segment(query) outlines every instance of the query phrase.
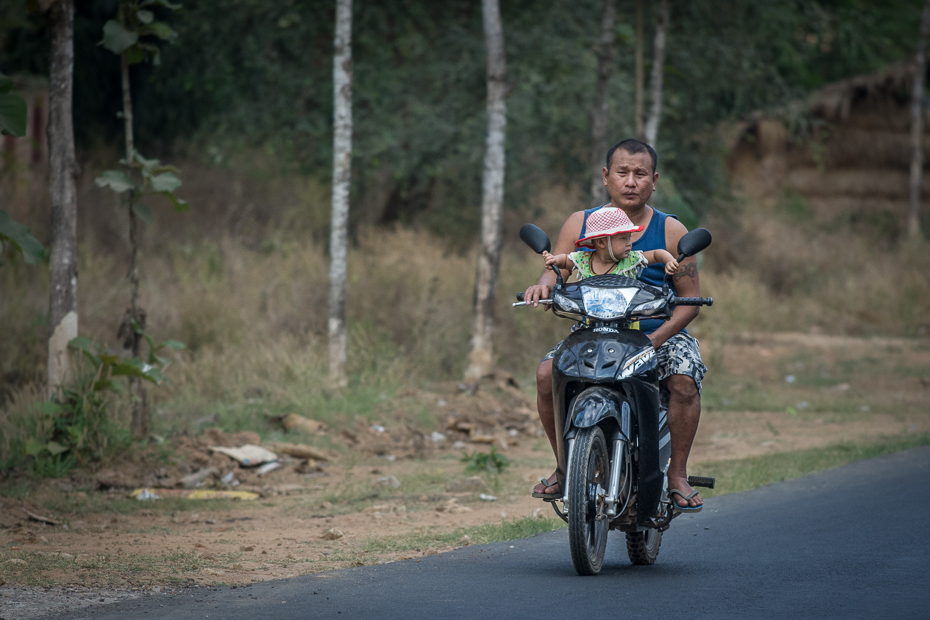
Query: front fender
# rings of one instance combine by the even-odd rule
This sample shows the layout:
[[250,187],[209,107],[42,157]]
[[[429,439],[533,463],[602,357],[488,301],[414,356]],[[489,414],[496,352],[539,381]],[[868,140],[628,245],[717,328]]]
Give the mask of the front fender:
[[595,426],[605,419],[614,419],[624,436],[628,439],[630,435],[630,427],[631,411],[630,406],[626,399],[615,390],[600,386],[593,386],[580,393],[574,400],[569,417],[575,428],[586,428]]

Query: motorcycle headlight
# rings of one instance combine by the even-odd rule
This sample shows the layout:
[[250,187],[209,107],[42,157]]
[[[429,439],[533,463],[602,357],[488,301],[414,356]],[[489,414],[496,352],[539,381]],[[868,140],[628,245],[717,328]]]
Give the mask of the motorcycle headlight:
[[637,305],[631,310],[631,314],[645,315],[648,316],[662,308],[665,303],[665,299],[659,299]]
[[556,293],[553,297],[553,303],[561,309],[567,311],[582,314],[582,309],[578,303],[567,296],[559,293]]

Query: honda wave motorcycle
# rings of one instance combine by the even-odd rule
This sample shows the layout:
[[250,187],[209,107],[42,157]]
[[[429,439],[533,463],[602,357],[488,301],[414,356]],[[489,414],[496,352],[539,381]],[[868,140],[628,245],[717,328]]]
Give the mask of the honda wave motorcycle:
[[[625,532],[628,555],[633,564],[655,564],[663,533],[681,512],[667,493],[667,473],[671,450],[667,412],[660,404],[656,352],[648,336],[630,326],[640,319],[669,319],[675,306],[711,306],[712,298],[677,297],[667,278],[661,289],[624,276],[600,275],[565,285],[559,269],[552,265],[558,279],[549,299],[538,302],[549,305],[554,315],[579,321],[578,326],[563,342],[553,357],[552,375],[558,467],[557,474],[563,497],[548,499],[559,516],[567,522],[572,562],[579,575],[596,575],[602,568],[609,529]],[[678,262],[707,248],[713,239],[707,229],[696,229],[683,236],[678,245]],[[521,239],[538,254],[551,249],[549,237],[537,227],[529,223],[520,230]],[[690,485],[714,488],[714,478],[688,476]],[[513,306],[525,306],[522,292]]]

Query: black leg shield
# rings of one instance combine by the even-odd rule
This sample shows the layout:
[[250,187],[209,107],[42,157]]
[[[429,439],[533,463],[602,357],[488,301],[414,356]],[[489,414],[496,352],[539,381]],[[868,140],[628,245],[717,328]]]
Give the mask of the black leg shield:
[[658,445],[659,439],[659,405],[657,388],[644,382],[634,380],[625,382],[631,393],[629,395],[635,403],[636,422],[639,439],[638,488],[636,503],[637,519],[639,524],[645,524],[655,515],[661,495],[664,476],[660,466]]

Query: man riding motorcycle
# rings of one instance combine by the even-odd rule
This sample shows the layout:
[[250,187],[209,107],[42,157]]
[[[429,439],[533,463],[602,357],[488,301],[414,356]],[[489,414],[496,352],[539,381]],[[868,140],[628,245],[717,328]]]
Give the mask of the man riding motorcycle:
[[[639,327],[654,344],[659,365],[661,396],[668,411],[668,423],[671,436],[671,459],[668,471],[669,494],[682,512],[698,512],[704,504],[700,494],[687,483],[687,462],[699,423],[701,383],[706,369],[700,358],[698,342],[684,329],[699,314],[696,306],[677,306],[670,320],[643,320]],[[633,250],[644,251],[663,249],[677,256],[678,241],[688,231],[674,216],[663,213],[647,205],[658,181],[656,152],[652,147],[638,140],[628,139],[613,146],[608,152],[602,175],[611,201],[608,206],[623,209],[635,226],[644,226],[643,231],[633,234]],[[552,358],[555,348],[541,362],[537,371],[537,405],[540,419],[555,454],[556,438],[552,393]],[[568,253],[575,249],[575,242],[584,236],[588,215],[597,209],[574,212],[562,227],[552,254]],[[676,296],[701,297],[696,258],[688,257],[681,262],[681,268],[671,280]],[[530,305],[537,306],[540,299],[548,299],[556,281],[555,273],[547,268],[536,284],[526,289],[523,299]],[[534,495],[548,497],[562,496],[562,491],[555,472],[534,487]],[[660,287],[664,277],[662,264],[649,266],[638,279]],[[563,277],[570,275],[563,270]]]

